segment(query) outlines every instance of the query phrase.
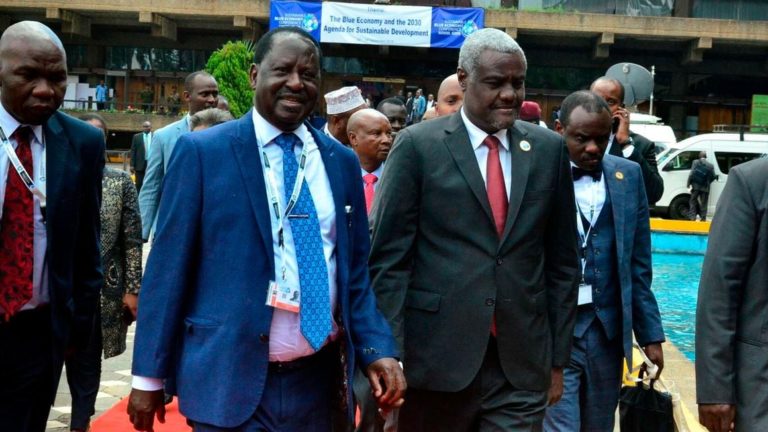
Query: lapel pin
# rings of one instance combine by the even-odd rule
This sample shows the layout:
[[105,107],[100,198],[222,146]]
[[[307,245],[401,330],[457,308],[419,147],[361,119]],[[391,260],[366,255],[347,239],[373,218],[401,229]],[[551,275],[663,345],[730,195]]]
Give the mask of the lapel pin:
[[529,142],[525,140],[522,140],[519,145],[521,149],[522,150],[526,152],[527,152],[531,150],[531,146]]
[[619,180],[623,180],[624,178],[624,176],[622,172],[618,171],[615,173],[615,177]]

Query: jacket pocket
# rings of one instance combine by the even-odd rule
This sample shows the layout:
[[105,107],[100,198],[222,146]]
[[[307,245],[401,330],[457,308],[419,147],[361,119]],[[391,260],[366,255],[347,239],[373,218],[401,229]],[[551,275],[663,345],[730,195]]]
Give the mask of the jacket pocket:
[[441,298],[441,294],[426,291],[416,290],[409,290],[406,296],[406,307],[410,308],[423,310],[431,312],[437,312],[440,306]]

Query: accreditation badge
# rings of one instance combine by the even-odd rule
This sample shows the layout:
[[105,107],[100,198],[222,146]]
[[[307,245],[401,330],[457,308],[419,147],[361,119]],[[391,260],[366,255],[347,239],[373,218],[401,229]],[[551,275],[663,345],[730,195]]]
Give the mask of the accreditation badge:
[[298,287],[291,287],[288,285],[281,285],[274,281],[270,281],[267,296],[266,305],[279,309],[295,313],[299,313],[300,303],[300,291]]

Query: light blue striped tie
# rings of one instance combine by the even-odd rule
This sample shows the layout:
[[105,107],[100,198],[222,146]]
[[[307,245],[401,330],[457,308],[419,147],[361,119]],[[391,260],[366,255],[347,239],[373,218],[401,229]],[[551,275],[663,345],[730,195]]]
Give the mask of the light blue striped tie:
[[[331,320],[328,275],[317,213],[307,182],[304,180],[296,203],[288,217],[293,238],[298,268],[301,295],[300,306],[301,332],[314,350],[319,350],[331,332]],[[293,147],[302,143],[296,135],[285,132],[274,140],[283,149],[283,167],[285,198],[286,204],[290,198],[297,176],[299,166]]]

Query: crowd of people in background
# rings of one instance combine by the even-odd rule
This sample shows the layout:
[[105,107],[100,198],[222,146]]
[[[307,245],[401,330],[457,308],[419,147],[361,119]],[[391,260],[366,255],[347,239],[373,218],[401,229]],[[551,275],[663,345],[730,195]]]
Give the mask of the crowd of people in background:
[[[128,418],[137,431],[152,430],[156,418],[163,422],[166,402],[177,395],[181,412],[195,431],[436,431],[613,431],[624,362],[632,364],[633,336],[661,374],[665,336],[653,290],[649,209],[664,192],[652,142],[630,131],[622,82],[598,76],[588,90],[574,91],[553,110],[549,129],[537,102],[525,101],[526,55],[515,40],[502,30],[482,29],[468,36],[458,55],[457,72],[444,78],[435,95],[421,88],[384,98],[376,105],[354,85],[320,95],[322,51],[318,42],[301,29],[286,26],[267,32],[256,44],[249,76],[255,94],[251,111],[235,120],[213,76],[201,70],[186,77],[181,95],[175,89],[168,98],[188,114],[157,131],[148,120],[131,140],[130,173],[104,166],[107,122],[95,112],[76,120],[59,111],[66,85],[66,54],[59,38],[44,24],[26,21],[9,26],[0,39],[0,126],[5,150],[0,157],[0,204],[0,350],[16,354],[0,356],[0,425],[14,431],[43,431],[64,364],[73,400],[71,431],[88,431],[98,389],[102,360],[125,352],[127,326],[137,319]],[[723,197],[727,207],[716,215],[700,293],[697,372],[701,420],[711,431],[759,430],[768,420],[754,399],[764,374],[760,314],[765,284],[768,183],[766,160],[736,167]],[[705,221],[711,166],[703,154],[691,170],[691,217]],[[102,79],[95,93],[99,110],[104,109],[108,91]],[[321,125],[314,113],[322,96],[328,121]],[[143,272],[142,249],[148,242],[152,249]]]

